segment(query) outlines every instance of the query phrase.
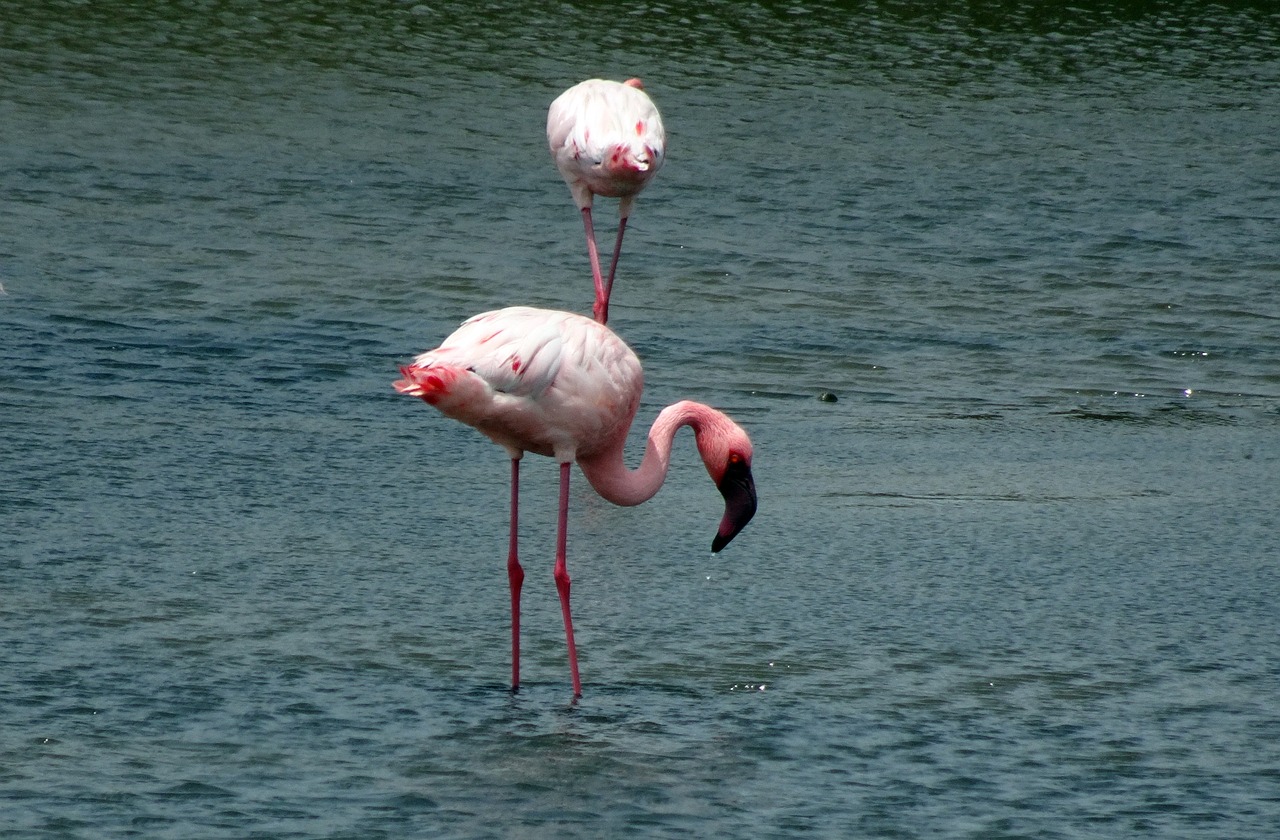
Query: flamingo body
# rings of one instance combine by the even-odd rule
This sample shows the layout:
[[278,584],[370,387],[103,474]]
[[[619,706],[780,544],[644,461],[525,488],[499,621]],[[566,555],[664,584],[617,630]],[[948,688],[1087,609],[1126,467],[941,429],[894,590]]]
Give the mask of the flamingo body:
[[570,313],[518,306],[473,316],[435,349],[422,354],[404,371],[407,381],[395,384],[400,391],[421,397],[447,416],[478,429],[516,457],[527,451],[571,462],[611,446],[621,447],[639,405],[643,379],[640,362],[630,348],[609,330],[588,319]]
[[[620,83],[593,78],[573,86],[553,101],[548,111],[547,136],[551,154],[583,218],[596,295],[593,311],[597,321],[605,322],[623,236],[635,197],[659,171],[665,159],[665,131],[659,112],[637,78]],[[601,270],[591,213],[594,195],[619,198],[619,226],[607,277]]]
[[624,199],[621,215],[629,215],[630,203],[662,167],[665,156],[665,132],[660,113],[637,78],[624,83],[592,78],[573,86],[555,99],[548,110],[547,137],[551,153],[580,210],[591,206],[593,194]]
[[629,470],[622,459],[625,442],[640,402],[643,380],[641,364],[629,347],[604,325],[576,314],[523,307],[512,307],[473,316],[440,345],[400,369],[404,377],[393,385],[399,392],[422,398],[447,416],[473,426],[504,448],[512,459],[512,510],[508,567],[512,599],[513,690],[519,686],[519,594],[524,575],[517,556],[518,465],[525,451],[552,457],[561,463],[561,490],[555,575],[564,617],[575,697],[581,692],[569,605],[570,581],[565,564],[569,465],[576,461],[593,488],[606,499],[618,505],[637,505],[657,494],[666,476],[674,433],[683,426],[692,426],[699,455],[726,502],[725,511],[711,549],[719,551],[742,530],[756,511],[756,494],[751,471],[752,447],[748,435],[726,415],[708,406],[685,400],[664,408],[652,425],[643,459],[638,468]]

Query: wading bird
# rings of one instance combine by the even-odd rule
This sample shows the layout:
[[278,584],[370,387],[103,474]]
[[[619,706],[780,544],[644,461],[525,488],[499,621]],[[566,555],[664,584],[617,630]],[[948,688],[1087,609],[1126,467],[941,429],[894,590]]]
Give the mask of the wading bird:
[[574,695],[582,695],[570,607],[570,581],[566,560],[570,465],[576,462],[593,488],[605,499],[617,505],[637,505],[655,496],[666,478],[674,435],[681,426],[691,426],[701,458],[725,501],[725,511],[711,548],[717,553],[739,533],[755,513],[757,501],[751,467],[753,446],[746,433],[724,413],[697,402],[682,401],[662,409],[651,427],[642,462],[634,471],[623,464],[624,444],[640,402],[643,383],[641,364],[632,350],[607,327],[577,314],[514,306],[473,316],[435,349],[422,354],[400,370],[404,378],[393,383],[397,391],[423,399],[449,417],[474,427],[505,449],[511,459],[511,507],[508,564],[512,619],[512,689],[519,690],[520,592],[524,576],[517,550],[519,465],[525,451],[552,457],[560,463],[558,529],[554,576],[562,607]]
[[[582,215],[595,288],[594,317],[602,324],[607,322],[609,301],[625,229],[635,197],[661,168],[665,155],[665,134],[659,111],[643,89],[641,81],[633,78],[623,83],[598,79],[586,80],[565,91],[549,107],[546,133],[552,156]],[[591,214],[593,195],[619,198],[619,226],[607,278],[602,274]]]

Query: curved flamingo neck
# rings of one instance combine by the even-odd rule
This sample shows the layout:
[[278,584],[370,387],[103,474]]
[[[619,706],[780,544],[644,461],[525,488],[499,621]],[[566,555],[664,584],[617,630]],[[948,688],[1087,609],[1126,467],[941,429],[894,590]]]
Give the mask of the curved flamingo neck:
[[719,428],[723,423],[732,424],[722,413],[705,405],[685,400],[671,405],[662,410],[651,426],[644,455],[641,464],[633,470],[627,468],[623,460],[623,440],[617,447],[588,458],[579,457],[578,463],[591,486],[605,499],[617,505],[628,506],[641,504],[654,496],[664,483],[669,467],[672,442],[677,431],[684,426],[692,426],[701,452],[703,435],[710,430]]

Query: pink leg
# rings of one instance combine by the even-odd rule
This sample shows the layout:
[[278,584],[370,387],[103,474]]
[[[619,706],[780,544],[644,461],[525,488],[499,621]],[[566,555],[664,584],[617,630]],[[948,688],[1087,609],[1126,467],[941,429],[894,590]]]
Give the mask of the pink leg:
[[[609,273],[604,284],[604,291],[605,311],[607,315],[608,302],[610,298],[620,254],[625,229],[628,220],[625,216],[620,218],[614,249],[611,258]],[[605,323],[605,320],[601,320],[600,323]]]
[[518,692],[520,677],[520,596],[524,575],[523,570],[518,560],[518,515],[519,459],[512,459],[511,480],[511,508],[508,565],[511,598],[512,668],[512,692]]
[[571,580],[567,571],[566,560],[570,462],[561,463],[561,472],[557,548],[554,576],[560,598],[565,626],[569,659],[573,686],[574,698],[581,697],[581,685],[570,608],[570,592]]
[[607,323],[608,305],[608,293],[600,267],[599,255],[594,232],[590,207],[586,207],[581,210],[586,233],[588,252],[591,265],[595,290],[595,301],[593,307],[593,313],[595,320],[602,324]]

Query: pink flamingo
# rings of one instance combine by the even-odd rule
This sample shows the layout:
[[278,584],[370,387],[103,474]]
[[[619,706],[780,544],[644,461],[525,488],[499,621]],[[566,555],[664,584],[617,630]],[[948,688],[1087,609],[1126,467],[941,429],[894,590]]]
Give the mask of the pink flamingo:
[[555,458],[560,464],[559,520],[554,576],[562,607],[574,695],[582,696],[570,608],[570,582],[566,559],[570,464],[576,461],[592,487],[605,499],[619,505],[637,505],[656,495],[667,474],[673,437],[680,426],[692,426],[699,454],[727,505],[711,548],[717,553],[740,532],[756,512],[756,493],[751,469],[752,445],[746,433],[726,415],[703,404],[684,400],[662,410],[652,425],[643,459],[637,470],[628,470],[623,461],[624,444],[640,401],[644,376],[637,356],[615,333],[595,321],[572,313],[513,306],[473,316],[435,348],[400,369],[404,378],[393,383],[397,391],[421,398],[447,416],[473,426],[505,449],[511,458],[511,507],[508,564],[512,619],[512,690],[519,688],[520,593],[524,575],[517,552],[519,462],[526,451]]
[[[552,156],[582,215],[595,287],[594,317],[602,324],[607,322],[608,305],[625,229],[635,197],[661,168],[665,155],[665,134],[660,114],[637,78],[622,83],[598,79],[586,80],[565,91],[549,107],[546,133]],[[620,198],[620,219],[607,279],[602,275],[591,215],[593,195]]]

